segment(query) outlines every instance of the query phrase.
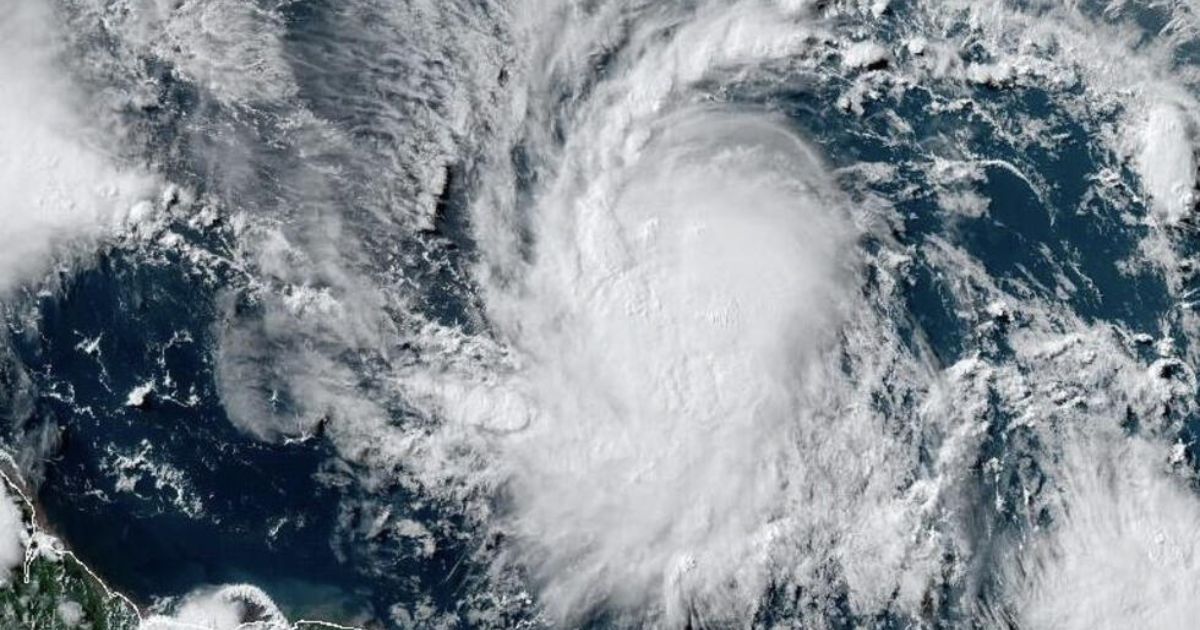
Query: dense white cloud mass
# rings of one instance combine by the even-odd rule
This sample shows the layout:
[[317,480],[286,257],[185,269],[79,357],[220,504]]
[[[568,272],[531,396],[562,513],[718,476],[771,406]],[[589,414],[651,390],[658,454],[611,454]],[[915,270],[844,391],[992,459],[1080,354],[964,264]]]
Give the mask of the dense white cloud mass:
[[[514,433],[499,446],[513,472],[514,525],[546,565],[540,570],[551,585],[549,600],[570,611],[599,589],[631,606],[659,591],[679,595],[683,607],[696,605],[691,599],[722,600],[718,592],[746,558],[768,550],[773,535],[770,523],[787,503],[789,477],[803,457],[786,438],[796,429],[815,422],[811,384],[830,376],[812,362],[829,347],[844,298],[849,230],[842,202],[826,186],[822,167],[800,140],[772,122],[708,112],[689,112],[669,122],[609,188],[588,190],[576,200],[547,202],[538,220],[538,254],[520,295],[498,306],[499,321],[527,362],[513,385],[531,405],[513,417],[491,411],[479,420],[483,428]],[[746,574],[741,588],[758,590],[763,578]]]
[[0,582],[6,582],[12,579],[13,573],[22,563],[25,557],[26,533],[24,519],[19,507],[4,487],[0,485]]
[[[624,24],[618,11],[569,18],[542,41],[528,75],[531,119],[545,120],[536,104],[590,58],[582,51],[619,33],[624,49],[590,97],[566,115],[563,147],[530,129],[547,180],[531,210],[507,216],[491,201],[479,205],[477,236],[489,257],[480,269],[489,317],[506,349],[497,374],[417,373],[403,377],[405,391],[449,422],[430,450],[435,474],[445,474],[450,442],[482,431],[483,470],[449,477],[503,480],[506,500],[498,520],[517,539],[512,557],[532,570],[546,607],[561,621],[594,607],[627,611],[658,610],[667,625],[747,618],[768,584],[788,583],[820,602],[822,581],[838,575],[853,613],[920,614],[941,583],[980,584],[969,572],[974,543],[967,488],[993,417],[992,404],[1016,416],[1007,430],[1037,433],[1050,486],[1022,507],[997,499],[996,513],[1044,511],[1055,523],[1001,554],[1015,575],[978,614],[1038,628],[1082,620],[1119,624],[1153,608],[1166,625],[1188,617],[1187,599],[1170,596],[1190,569],[1187,537],[1161,573],[1139,565],[1142,525],[1155,531],[1200,507],[1193,493],[1152,462],[1163,447],[1127,445],[1116,427],[1125,413],[1153,418],[1167,402],[1187,408],[1187,385],[1142,367],[1102,329],[1091,330],[1061,305],[1029,300],[1037,292],[1018,281],[998,286],[965,251],[935,247],[920,254],[950,280],[961,317],[988,331],[1012,316],[1004,304],[1019,304],[1030,320],[1012,329],[1017,365],[995,367],[975,356],[940,371],[903,344],[893,327],[901,310],[887,290],[914,252],[888,243],[885,218],[843,200],[810,148],[759,112],[728,113],[687,103],[689,85],[712,75],[787,59],[790,71],[820,62],[822,41],[839,40],[806,4],[709,3],[682,17],[668,10]],[[1158,225],[1172,225],[1190,212],[1195,183],[1192,126],[1195,101],[1143,74],[1159,53],[1140,58],[1121,78],[1111,76],[1112,42],[1130,40],[1121,30],[1090,32],[1086,17],[1049,3],[1038,14],[1000,8],[975,22],[992,61],[967,63],[936,34],[943,18],[948,33],[977,7],[954,2],[945,13],[931,4],[924,36],[904,52],[873,43],[838,42],[847,73],[905,58],[914,79],[993,84],[1086,82],[1085,107],[1108,108],[1132,81],[1140,85],[1108,147],[1138,168]],[[1108,497],[1085,467],[1117,451],[1114,478],[1146,488]],[[886,88],[863,80],[845,91],[843,106],[855,112]],[[989,200],[975,197],[964,212],[961,194],[943,196],[946,211],[982,217]],[[1040,182],[1006,161],[962,161],[964,170],[1001,166],[1039,190]],[[1079,578],[1102,573],[1096,560],[1116,563],[1103,585],[1079,586]],[[865,234],[884,243],[882,252],[865,253],[854,242]],[[864,292],[857,277],[865,266],[882,276]],[[1072,443],[1075,427],[1098,436],[1086,448]],[[1168,248],[1152,259],[1167,270],[1175,263]],[[524,228],[533,244],[527,260],[519,256]],[[1154,513],[1129,530],[1126,515]],[[1098,392],[1091,398],[1072,397],[1079,388]],[[1087,465],[1053,466],[1058,458]],[[1096,614],[1076,614],[1103,601]]]
[[65,42],[55,18],[53,3],[36,0],[12,0],[0,19],[0,154],[0,292],[45,271],[51,256],[70,253],[72,244],[83,243],[85,252],[94,240],[147,213],[155,193],[152,177],[116,165],[106,152],[106,133],[80,114],[85,96],[75,89],[61,55]]
[[[865,300],[860,292],[859,231],[877,219],[848,200],[811,146],[771,115],[687,104],[677,93],[715,68],[761,63],[805,51],[809,34],[768,7],[709,8],[672,38],[660,42],[655,20],[637,25],[631,56],[574,116],[565,147],[538,146],[557,167],[528,216],[497,226],[496,206],[481,204],[478,237],[492,257],[479,272],[512,265],[485,289],[489,318],[506,347],[509,369],[499,374],[405,374],[401,386],[448,421],[433,443],[438,453],[465,439],[485,452],[485,469],[475,477],[503,479],[507,499],[498,521],[514,539],[510,560],[530,568],[551,616],[567,624],[603,606],[675,626],[691,622],[720,623],[750,615],[769,582],[801,583],[819,598],[829,593],[822,572],[832,563],[847,571],[852,606],[874,611],[899,590],[911,606],[934,576],[937,540],[904,538],[924,518],[927,487],[915,498],[894,481],[914,475],[909,448],[867,401],[874,396],[899,400],[928,369],[920,358],[899,355],[886,292]],[[510,230],[528,220],[535,249],[527,262],[514,255]],[[572,68],[569,35],[557,43],[563,67],[527,78],[535,85]],[[891,369],[906,375],[885,392],[871,375]]]
[[197,590],[178,601],[169,615],[153,615],[143,620],[140,630],[285,630],[292,627],[272,601],[262,590],[250,585],[229,585],[224,587]]
[[286,98],[295,92],[288,67],[283,58],[282,27],[278,14],[255,3],[235,0],[116,0],[114,14],[123,16],[119,26],[132,43],[151,51],[176,65],[180,73],[197,83],[222,101],[232,103],[255,103]]
[[[1195,202],[1199,72],[1181,64],[1188,28],[1200,32],[1189,3],[1161,3],[1165,25],[1154,39],[1123,21],[1124,2],[705,0],[686,2],[379,3],[344,0],[321,27],[354,40],[304,51],[279,2],[94,0],[128,54],[156,57],[235,122],[179,131],[203,172],[231,246],[221,267],[246,283],[220,294],[212,355],[215,386],[232,423],[259,440],[328,439],[366,493],[399,489],[459,516],[490,588],[530,604],[550,625],[577,626],[596,613],[626,627],[748,626],[770,597],[813,628],[834,618],[968,621],[1025,628],[1186,627],[1196,617],[1200,500],[1177,438],[1196,406],[1195,349],[1200,330],[1187,286]],[[54,11],[36,0],[19,0],[1,20],[0,147],[0,292],[37,276],[51,262],[143,213],[156,183],[110,156],[61,63]],[[1140,243],[1137,255],[1102,271],[1161,282],[1167,303],[1151,331],[1095,308],[1075,252],[1057,252],[1056,222],[1096,220]],[[147,629],[287,624],[263,592],[243,586],[199,591],[144,624]],[[967,236],[1029,219],[1050,234],[1023,242],[1045,259],[997,269]],[[1057,207],[1064,186],[1027,156],[1070,154],[1079,139],[1090,155],[1075,207]],[[907,148],[898,164],[837,144],[838,138]],[[1045,101],[1045,116],[1017,111],[1006,90]],[[156,381],[144,381],[125,401],[141,408]],[[826,108],[851,130],[820,130]],[[431,556],[437,536],[408,520]],[[394,515],[389,504],[375,528],[385,532]],[[900,104],[933,120],[905,120]],[[427,619],[397,608],[396,619]]]
[[1064,456],[1061,474],[1063,505],[1055,524],[1044,535],[1032,540],[1009,577],[1014,592],[1024,604],[1017,617],[1024,628],[1114,629],[1134,627],[1191,628],[1200,612],[1200,508],[1193,489],[1169,472],[1169,449],[1137,439],[1117,444],[1080,435]]
[[1136,161],[1136,165],[1155,209],[1162,221],[1173,224],[1178,222],[1190,213],[1196,202],[1196,178],[1195,139],[1191,123],[1182,109],[1171,103],[1154,104],[1148,112]]
[[[294,287],[262,328],[230,333],[229,380],[267,391],[286,383],[311,416],[329,411],[328,436],[351,458],[385,469],[402,466],[424,492],[464,504],[480,525],[504,533],[508,542],[494,563],[527,574],[549,618],[565,624],[602,609],[630,623],[718,623],[752,617],[769,585],[785,585],[801,605],[820,611],[842,597],[850,614],[920,616],[947,591],[985,589],[973,561],[979,525],[968,518],[978,472],[988,431],[1033,432],[1043,446],[1045,491],[1030,490],[1027,506],[996,498],[996,519],[1043,510],[1056,526],[1027,532],[1003,558],[1012,574],[978,616],[1054,624],[1054,609],[1034,597],[1048,588],[1082,603],[1086,593],[1052,587],[1075,569],[1056,549],[1086,555],[1094,524],[1071,517],[1070,506],[1096,502],[1070,468],[1048,464],[1073,452],[1063,427],[1104,427],[1101,451],[1121,444],[1115,426],[1127,408],[1148,417],[1186,398],[1180,383],[1161,384],[1104,328],[1083,323],[1066,304],[1039,301],[1033,282],[990,279],[972,254],[933,238],[920,247],[901,244],[892,235],[901,221],[878,196],[852,196],[855,173],[894,178],[897,165],[860,165],[841,174],[829,171],[816,146],[764,110],[711,103],[703,82],[753,74],[771,80],[839,67],[847,86],[836,106],[861,115],[868,100],[927,81],[947,91],[946,111],[966,106],[950,97],[973,85],[1083,85],[1084,95],[1062,106],[1081,118],[1118,108],[1117,125],[1098,134],[1135,169],[1155,212],[1145,243],[1152,263],[1170,274],[1177,257],[1160,228],[1176,223],[1190,208],[1193,100],[1152,76],[1163,53],[1129,54],[1130,35],[1052,2],[1031,11],[958,2],[910,6],[920,27],[899,46],[846,32],[821,12],[870,21],[888,13],[885,3],[829,9],[807,2],[711,2],[647,11],[617,2],[587,10],[546,2],[524,7],[512,16],[527,45],[509,75],[514,99],[485,118],[498,127],[495,155],[505,157],[519,145],[538,181],[525,198],[513,191],[514,168],[499,157],[481,170],[470,217],[480,255],[474,273],[488,332],[477,335],[412,316],[420,325],[396,331],[422,358],[384,371],[393,391],[429,423],[412,428],[389,423],[381,406],[353,390],[354,375],[331,356],[388,342],[361,307],[390,299]],[[978,335],[975,354],[945,367],[930,357],[921,338],[906,340],[909,313],[901,291],[917,258],[943,276],[957,315]],[[972,219],[987,217],[990,200],[977,190],[988,168],[1004,169],[1039,193],[1052,187],[1041,175],[1004,160],[952,153],[907,167],[929,172],[944,212]],[[263,397],[231,387],[226,400],[249,431],[271,438],[292,428],[255,409]],[[1004,142],[1031,147],[1045,140],[1036,129],[1003,127],[995,111],[980,109]],[[260,248],[302,262],[326,247],[288,238]],[[955,37],[965,23],[988,54],[968,61]],[[264,374],[256,347],[264,337],[287,358]],[[1015,365],[995,364],[979,354],[998,351],[992,344],[1019,347]],[[595,85],[584,83],[600,53],[620,43]],[[1145,481],[1159,488],[1177,487],[1168,470]],[[1141,471],[1150,451],[1134,448],[1130,470]],[[1108,393],[1092,400],[1072,393],[1088,387]],[[1181,489],[1176,497],[1185,513],[1196,500]],[[297,339],[335,340],[325,350]]]

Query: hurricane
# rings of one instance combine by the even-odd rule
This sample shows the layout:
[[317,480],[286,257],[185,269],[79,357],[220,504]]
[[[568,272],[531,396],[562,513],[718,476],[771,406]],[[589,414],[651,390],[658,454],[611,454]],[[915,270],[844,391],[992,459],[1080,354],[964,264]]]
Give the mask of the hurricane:
[[9,0],[0,14],[0,558],[0,619],[5,627],[248,630],[452,628],[1189,628],[1200,611],[1200,461],[1197,135],[1200,130],[1200,5],[1180,0]]

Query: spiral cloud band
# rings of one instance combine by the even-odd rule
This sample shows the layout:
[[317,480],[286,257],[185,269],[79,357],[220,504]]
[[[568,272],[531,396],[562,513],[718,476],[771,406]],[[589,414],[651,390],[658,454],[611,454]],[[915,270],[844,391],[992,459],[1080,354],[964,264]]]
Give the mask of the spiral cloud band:
[[[361,628],[685,628],[766,627],[1186,628],[1196,618],[1200,516],[1197,136],[1200,131],[1200,13],[1194,0],[14,0],[0,15],[0,418],[6,496],[3,572],[44,575],[89,566],[101,599],[143,627],[312,627],[306,618]],[[62,598],[51,613],[73,624],[92,621],[93,606]],[[0,583],[0,623],[11,592]]]

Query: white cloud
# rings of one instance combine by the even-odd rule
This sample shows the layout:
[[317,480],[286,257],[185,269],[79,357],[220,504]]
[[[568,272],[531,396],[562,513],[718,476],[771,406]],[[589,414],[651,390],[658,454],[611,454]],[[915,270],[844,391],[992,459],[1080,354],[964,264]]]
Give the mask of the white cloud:
[[84,612],[81,604],[72,600],[62,599],[56,607],[56,613],[60,621],[66,626],[70,628],[79,626],[84,619]]
[[34,0],[17,0],[7,6],[0,22],[0,149],[0,292],[43,272],[52,255],[64,253],[71,244],[94,239],[124,222],[138,204],[154,196],[152,177],[115,166],[101,147],[104,139],[78,115],[79,94],[73,87],[60,57],[62,40],[49,3]]
[[[529,426],[500,447],[514,475],[515,527],[543,561],[550,603],[572,609],[590,597],[610,596],[640,606],[648,593],[677,591],[685,608],[691,599],[720,597],[721,583],[733,578],[746,557],[769,547],[772,515],[788,502],[785,489],[797,455],[785,437],[815,419],[803,392],[805,380],[816,382],[830,375],[809,363],[826,351],[842,299],[840,281],[848,229],[835,201],[820,191],[821,168],[801,142],[781,127],[756,119],[697,114],[695,120],[679,120],[630,167],[627,179],[572,202],[547,204],[539,221],[539,261],[528,273],[524,292],[512,303],[496,303],[499,320],[528,359],[516,385],[534,407]],[[491,412],[485,423],[518,424]],[[745,574],[746,587],[756,593],[757,579]]]
[[[380,453],[417,471],[434,494],[505,489],[495,525],[511,533],[508,559],[530,570],[552,614],[567,617],[597,603],[663,615],[671,622],[707,615],[737,617],[752,608],[768,579],[801,586],[813,598],[847,596],[853,612],[918,611],[936,580],[964,568],[944,565],[945,534],[961,526],[941,502],[972,461],[993,395],[1004,399],[1017,424],[1052,426],[1076,405],[1099,407],[1158,392],[1131,382],[1133,359],[1111,352],[1107,331],[1064,322],[1064,350],[1040,350],[1048,331],[1027,334],[1040,348],[1032,352],[1012,336],[1025,372],[966,359],[940,381],[895,335],[904,308],[888,295],[862,296],[857,264],[872,265],[878,294],[904,279],[888,275],[914,252],[890,251],[865,261],[850,238],[877,217],[846,204],[805,142],[757,111],[733,116],[696,106],[689,85],[726,71],[781,63],[793,70],[827,54],[840,38],[793,17],[811,15],[812,2],[781,1],[778,12],[765,3],[703,4],[694,14],[628,21],[619,2],[547,29],[526,77],[514,66],[512,81],[528,80],[531,100],[560,95],[552,83],[592,75],[580,68],[613,40],[627,40],[600,82],[563,110],[525,112],[539,129],[521,138],[544,183],[533,209],[511,203],[512,172],[486,173],[475,225],[485,265],[477,274],[499,344],[440,329],[409,343],[431,350],[395,377],[408,400],[441,422],[409,431],[359,386],[363,377],[341,360],[344,354],[400,345],[374,315],[399,304],[347,266],[325,292],[307,285],[336,259],[317,254],[340,248],[339,223],[321,224],[318,245],[248,230],[261,270],[290,287],[262,321],[225,330],[220,366],[223,399],[238,426],[268,440],[301,432],[323,417],[343,456],[369,462]],[[1120,92],[1154,67],[1099,31],[1062,8],[1029,15],[978,3],[956,2],[953,13],[929,2],[930,37],[914,81],[978,77],[1067,86],[1083,71],[1106,108],[1127,100]],[[1127,513],[1156,530],[1177,519],[1190,524],[1192,508],[1173,480],[1137,467],[1129,475],[1149,498],[1107,498],[1092,472],[1064,469],[1067,503],[1094,516],[1068,514],[1029,557],[1010,595],[1029,604],[1028,623],[1055,623],[1080,605],[1101,604],[1117,619],[1126,609],[1115,586],[1100,584],[1106,603],[1071,585],[1098,572],[1095,549],[1112,545],[1139,598],[1160,603],[1140,546],[1105,532],[1129,529]],[[280,64],[275,18],[247,9],[209,12],[231,4],[142,2],[150,30],[168,22],[176,45],[159,51],[224,102],[286,97],[292,87]],[[1175,193],[1193,185],[1185,115],[1154,109],[1146,124],[1111,134],[1112,147],[1136,135],[1154,152],[1134,153],[1151,197],[1178,215]],[[189,619],[223,629],[246,612],[239,602],[207,593],[189,597],[165,624]],[[964,68],[953,38],[965,21],[986,31],[975,45],[994,45],[995,66]],[[404,154],[397,161],[419,173],[420,200],[440,188],[441,158]],[[951,287],[972,285],[972,259],[931,261]],[[982,215],[985,198],[946,196],[948,208]],[[1003,297],[1020,312],[1039,307],[994,289],[981,304]],[[78,169],[86,175],[108,168],[85,152]],[[1190,565],[1167,559],[1164,574],[1189,577]],[[561,124],[567,146],[541,134]],[[263,73],[240,77],[240,64],[254,64]],[[968,318],[972,300],[962,299],[958,316]],[[1049,588],[1065,600],[1037,599]],[[533,256],[519,246],[533,235]],[[1163,624],[1177,617],[1161,605]],[[932,474],[918,459],[936,460]],[[289,391],[291,407],[274,396]],[[225,35],[246,35],[236,46]]]
[[[742,5],[730,10],[712,7],[667,39],[650,22],[637,27],[629,60],[576,112],[565,147],[538,146],[559,169],[527,216],[535,246],[529,263],[505,249],[513,243],[494,206],[482,206],[478,235],[494,269],[508,267],[505,282],[485,283],[489,321],[511,350],[511,371],[459,374],[422,371],[403,377],[410,396],[447,421],[436,441],[483,434],[484,469],[472,477],[506,481],[499,525],[510,534],[512,559],[529,570],[551,615],[567,624],[601,605],[650,623],[720,623],[749,616],[770,580],[802,584],[815,599],[836,597],[828,570],[849,581],[852,606],[866,614],[883,609],[898,589],[914,607],[938,570],[937,537],[913,535],[924,529],[927,506],[936,502],[936,483],[910,494],[895,481],[915,476],[912,449],[871,405],[872,396],[899,398],[928,372],[900,348],[892,327],[858,291],[859,251],[853,242],[868,211],[850,207],[812,148],[784,124],[762,113],[695,107],[676,101],[676,91],[712,71],[801,54],[807,46],[807,28],[767,8]],[[883,389],[877,374],[894,368],[905,375]],[[446,460],[433,458],[434,474],[442,474]],[[563,37],[564,50],[581,43]]]
[[238,630],[252,628],[259,630],[288,630],[291,626],[266,593],[256,587],[247,585],[230,585],[217,588],[199,589],[176,603],[170,614],[147,617],[140,625],[140,630]]
[[296,88],[281,42],[282,18],[275,12],[241,0],[117,0],[121,11],[111,11],[110,15],[121,16],[115,21],[130,41],[175,64],[183,75],[225,102],[246,104],[284,99],[293,94]]
[[1140,145],[1135,164],[1150,198],[1150,203],[1163,222],[1172,225],[1192,212],[1196,199],[1196,163],[1193,133],[1184,111],[1172,103],[1158,103],[1151,108],[1144,123]]
[[56,613],[59,619],[66,627],[71,628],[79,626],[84,619],[84,612],[81,604],[72,600],[62,599],[56,607]]
[[6,582],[11,579],[12,571],[21,565],[25,556],[25,547],[26,533],[24,520],[20,509],[9,494],[7,489],[0,483],[0,582]]
[[1200,500],[1184,480],[1173,475],[1167,465],[1169,449],[1140,439],[1098,440],[1077,434],[1067,448],[1058,478],[1061,505],[1047,531],[1034,535],[1007,576],[1007,585],[1023,629],[1116,629],[1138,627],[1181,630],[1194,627],[1200,612]]

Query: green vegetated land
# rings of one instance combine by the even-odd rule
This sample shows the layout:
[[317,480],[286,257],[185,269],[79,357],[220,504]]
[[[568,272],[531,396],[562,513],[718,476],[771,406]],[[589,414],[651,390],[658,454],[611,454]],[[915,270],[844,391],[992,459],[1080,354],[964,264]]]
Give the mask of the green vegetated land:
[[133,607],[120,597],[109,592],[69,553],[56,558],[48,555],[39,555],[28,561],[25,568],[14,571],[8,584],[0,588],[0,627],[16,629],[45,630],[75,629],[98,630],[137,630],[140,620]]
[[26,537],[26,556],[23,565],[12,568],[6,581],[0,585],[0,628],[18,630],[137,630],[140,620],[137,611],[130,601],[111,591],[56,539],[44,533],[37,522],[33,505],[26,498],[23,488],[13,482],[12,469],[0,464],[0,485],[7,495],[0,500],[13,501],[21,511]]
[[[138,609],[128,599],[111,590],[56,538],[45,531],[10,459],[0,451],[0,501],[11,501],[20,511],[23,526],[24,562],[9,571],[6,579],[0,583],[0,630],[138,630],[141,623]],[[301,621],[291,625],[281,621],[271,624],[261,622],[245,624],[247,628],[273,628],[295,630],[357,630],[350,627],[318,621]],[[15,534],[1,531],[0,536]]]

